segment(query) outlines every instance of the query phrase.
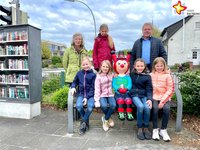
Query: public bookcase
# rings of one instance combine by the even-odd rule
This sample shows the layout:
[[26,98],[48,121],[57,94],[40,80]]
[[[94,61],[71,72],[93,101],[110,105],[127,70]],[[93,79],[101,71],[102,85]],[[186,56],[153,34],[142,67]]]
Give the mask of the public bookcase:
[[41,112],[42,85],[41,50],[41,30],[37,28],[27,24],[22,25],[1,26],[0,29],[0,116],[7,117],[18,118],[22,118],[29,119],[40,114]]

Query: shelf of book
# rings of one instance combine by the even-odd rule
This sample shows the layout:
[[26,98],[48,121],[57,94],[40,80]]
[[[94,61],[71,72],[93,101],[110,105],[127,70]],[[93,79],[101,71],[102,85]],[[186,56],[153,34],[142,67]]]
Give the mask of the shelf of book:
[[[24,114],[34,115],[40,113],[40,106],[42,94],[42,80],[41,57],[41,36],[40,29],[34,27],[26,24],[24,25],[18,25],[4,26],[0,27],[0,116],[5,116],[1,114],[7,114],[7,109],[2,109],[8,106],[12,108],[10,113],[13,117],[22,118],[28,118],[31,116],[25,116],[19,112],[19,107],[25,110]],[[34,110],[37,108],[36,112],[33,114],[31,114],[33,108]]]

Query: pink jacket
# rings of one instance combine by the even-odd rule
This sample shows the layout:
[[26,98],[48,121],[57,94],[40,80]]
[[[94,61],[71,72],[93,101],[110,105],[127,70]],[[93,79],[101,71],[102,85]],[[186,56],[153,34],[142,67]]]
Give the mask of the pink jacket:
[[174,83],[172,77],[169,73],[159,73],[155,72],[150,74],[152,79],[153,91],[153,99],[155,100],[159,100],[164,104],[168,101],[169,101],[172,96],[173,96],[174,90]]
[[95,39],[93,50],[93,57],[92,55],[93,59],[94,67],[95,69],[100,68],[100,65],[103,60],[109,60],[112,64],[111,50],[116,50],[115,49],[115,47],[113,47],[113,49],[110,48],[109,45],[108,36],[102,36],[99,34]]
[[114,97],[114,95],[112,91],[112,82],[113,74],[107,75],[109,74],[100,73],[102,74],[97,74],[95,82],[95,91],[94,98],[95,102],[98,102],[100,99],[100,97]]

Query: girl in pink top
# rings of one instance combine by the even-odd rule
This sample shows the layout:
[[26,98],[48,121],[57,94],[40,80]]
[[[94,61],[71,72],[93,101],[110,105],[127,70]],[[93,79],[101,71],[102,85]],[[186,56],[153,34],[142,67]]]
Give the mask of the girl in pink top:
[[[114,122],[111,118],[111,116],[115,110],[116,108],[116,102],[114,98],[114,95],[112,91],[112,81],[113,75],[111,71],[112,69],[111,64],[109,60],[105,60],[101,62],[100,69],[96,77],[95,84],[95,93],[94,97],[95,103],[95,107],[101,107],[101,108],[105,115],[103,117],[102,115],[103,129],[106,131],[108,131],[109,127],[113,127],[114,126]],[[109,108],[108,106],[109,104]]]
[[[166,130],[169,118],[170,108],[170,102],[169,102],[173,94],[174,90],[174,85],[173,80],[168,70],[167,69],[167,65],[165,61],[162,57],[157,57],[154,61],[153,63],[151,76],[152,80],[153,88],[153,112],[152,116],[153,120],[153,132],[152,139],[157,140],[159,140],[159,135],[162,136],[164,141],[169,141],[171,140]],[[161,129],[158,129],[158,111],[159,109],[163,109],[163,112]]]

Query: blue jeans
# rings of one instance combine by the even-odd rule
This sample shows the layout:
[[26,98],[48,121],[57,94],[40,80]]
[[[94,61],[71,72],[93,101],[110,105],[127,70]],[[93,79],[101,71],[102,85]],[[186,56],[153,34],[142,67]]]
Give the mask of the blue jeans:
[[150,116],[150,109],[147,103],[146,104],[147,98],[145,97],[142,98],[138,97],[132,97],[133,103],[136,105],[137,109],[137,126],[138,128],[142,128],[143,127],[148,128],[149,124]]
[[[100,100],[100,106],[105,115],[105,120],[108,120],[111,116],[112,115],[116,108],[116,102],[114,98],[115,97],[101,97]],[[109,108],[108,106],[109,103]]]
[[[169,118],[170,110],[170,102],[168,101],[169,102],[165,103],[162,109],[163,111],[162,122],[161,129],[166,129],[167,127],[168,122]],[[153,122],[153,127],[154,129],[158,128],[158,109],[159,111],[158,105],[160,101],[153,100],[153,106],[152,104],[153,108],[153,112],[152,114],[153,116],[152,115]]]
[[82,121],[86,122],[89,121],[89,118],[93,110],[94,106],[94,98],[92,97],[87,100],[87,109],[85,110],[83,106],[83,102],[81,101],[85,98],[82,96],[78,96],[77,99],[76,103],[76,107],[80,114],[82,118]]

